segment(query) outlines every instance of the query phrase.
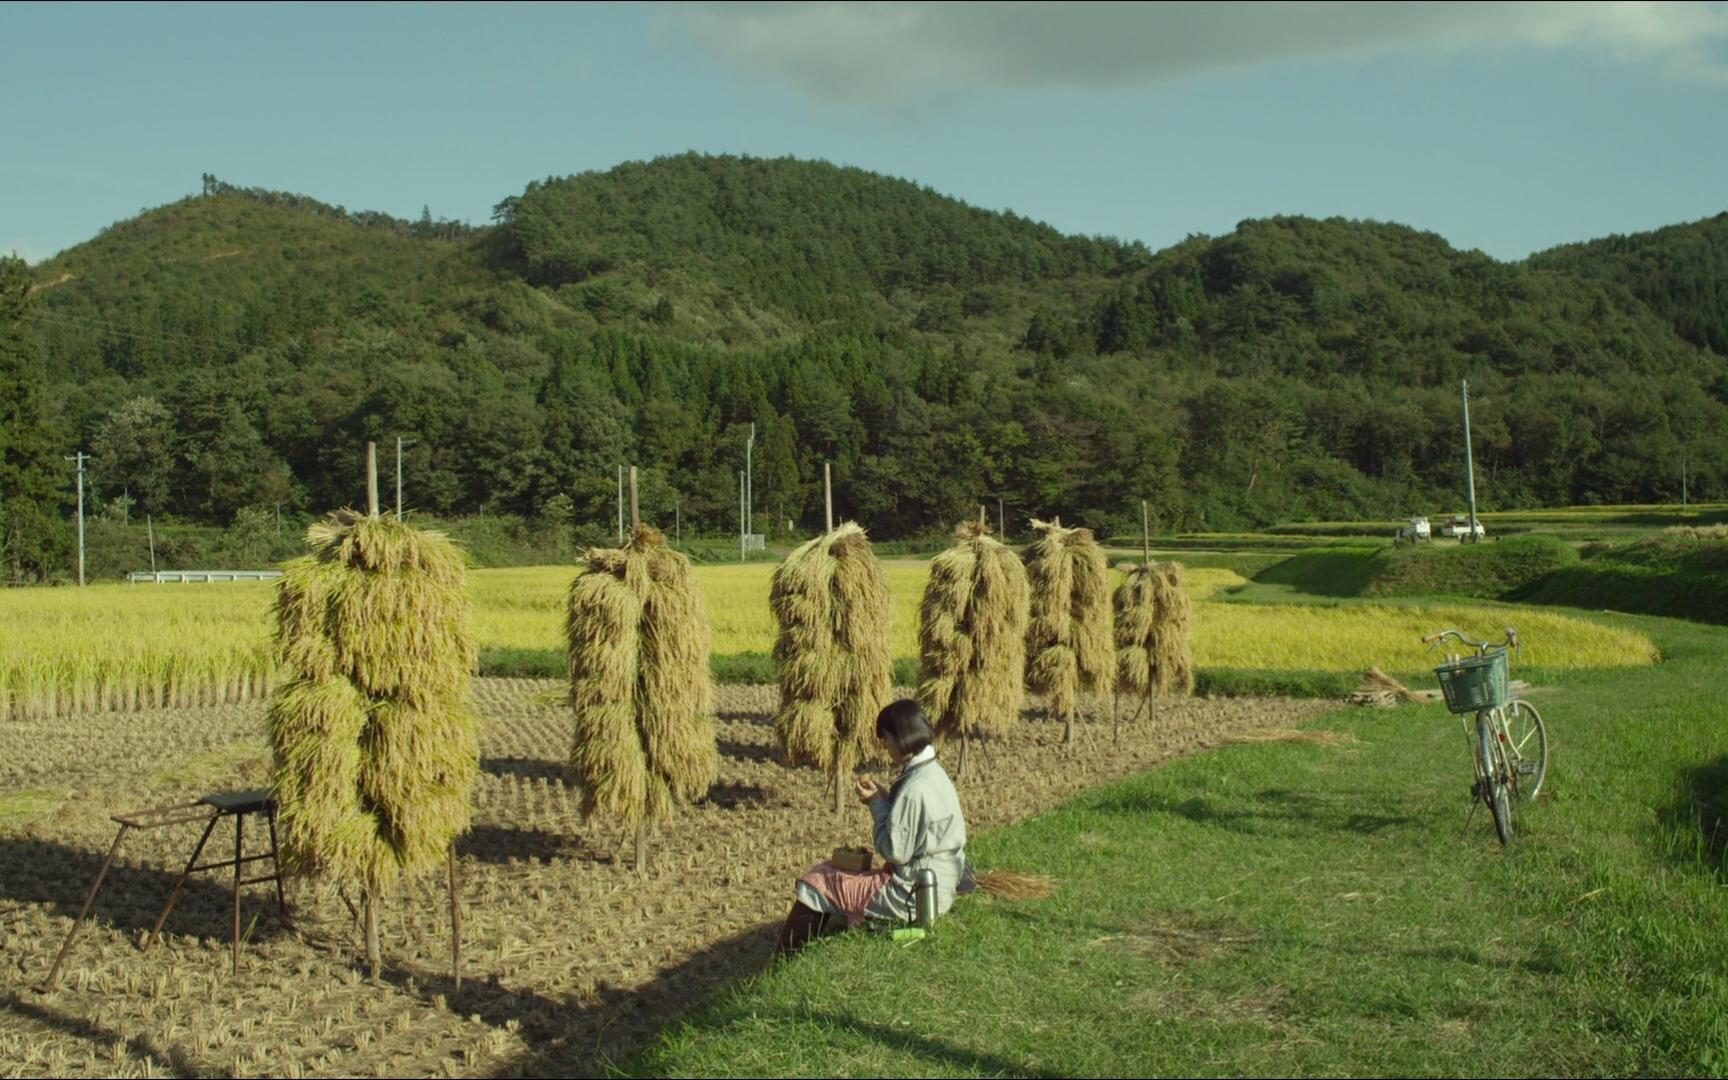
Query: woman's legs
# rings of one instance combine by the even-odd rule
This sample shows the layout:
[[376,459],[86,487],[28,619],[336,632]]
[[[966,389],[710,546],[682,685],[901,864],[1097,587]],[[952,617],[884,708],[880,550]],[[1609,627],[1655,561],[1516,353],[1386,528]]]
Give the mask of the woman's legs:
[[793,955],[812,939],[843,930],[846,924],[845,920],[813,909],[795,901],[783,925],[776,948],[776,956],[783,957]]

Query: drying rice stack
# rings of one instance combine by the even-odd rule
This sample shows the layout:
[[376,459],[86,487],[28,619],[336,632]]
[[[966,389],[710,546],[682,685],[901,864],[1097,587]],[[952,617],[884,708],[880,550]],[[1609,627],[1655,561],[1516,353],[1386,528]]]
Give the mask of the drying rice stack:
[[828,772],[839,808],[844,777],[859,762],[875,755],[874,721],[891,692],[890,603],[886,578],[863,530],[856,523],[847,523],[798,547],[773,574],[770,604],[780,628],[774,651],[782,700],[774,722],[784,756],[793,763],[813,765]]
[[1156,622],[1154,633],[1153,669],[1158,694],[1185,696],[1194,693],[1195,677],[1192,650],[1192,604],[1183,586],[1181,565],[1171,562],[1160,567],[1154,579]]
[[1047,696],[1051,710],[1067,719],[1066,741],[1070,740],[1080,692],[1107,693],[1113,688],[1116,662],[1111,616],[1107,558],[1089,529],[1062,527],[1059,519],[1049,522],[1033,521],[1033,528],[1043,535],[1024,552],[1031,594],[1027,647],[1026,686],[1031,692]]
[[638,526],[623,549],[592,549],[585,555],[585,568],[569,589],[567,616],[569,695],[575,730],[569,773],[580,790],[584,819],[601,810],[637,828],[639,857],[646,832],[669,818],[677,802],[695,800],[708,792],[718,768],[709,662],[709,631],[688,559],[668,546],[663,535],[649,526]]
[[371,898],[387,892],[401,874],[436,867],[469,824],[470,790],[478,768],[477,734],[468,703],[469,675],[476,658],[469,634],[464,558],[448,537],[344,510],[307,530],[311,554],[290,563],[277,591],[275,641],[286,677],[273,696],[267,713],[285,862],[341,884],[357,884]]
[[1161,576],[1156,564],[1146,563],[1131,567],[1114,594],[1117,691],[1149,698],[1156,692],[1155,676],[1157,615]]
[[1018,718],[1023,694],[1026,629],[1028,621],[1028,583],[1025,569],[1013,551],[990,536],[982,523],[965,523],[956,532],[957,544],[934,558],[920,609],[921,672],[917,698],[943,739],[1000,733]]

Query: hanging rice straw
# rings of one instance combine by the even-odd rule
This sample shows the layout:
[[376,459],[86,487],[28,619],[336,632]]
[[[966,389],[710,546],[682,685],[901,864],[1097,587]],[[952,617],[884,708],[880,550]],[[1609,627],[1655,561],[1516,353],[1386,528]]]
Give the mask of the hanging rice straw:
[[970,739],[1001,733],[1018,720],[1023,694],[1025,632],[1029,612],[1026,572],[1013,551],[990,536],[983,523],[969,522],[956,529],[956,544],[934,558],[920,608],[921,668],[917,699],[941,739],[961,739],[960,775],[964,776]]
[[478,768],[477,734],[468,704],[468,679],[475,657],[469,634],[464,557],[446,536],[343,511],[307,530],[311,554],[290,563],[277,591],[275,644],[287,676],[272,697],[267,715],[286,864],[344,885],[355,884],[374,900],[389,891],[401,874],[442,867],[450,846],[470,823],[470,790]]
[[1170,562],[1162,565],[1154,579],[1156,626],[1153,633],[1155,643],[1153,667],[1157,693],[1168,696],[1188,696],[1194,692],[1195,678],[1191,644],[1192,630],[1192,604],[1183,586],[1181,564]]
[[1047,697],[1052,711],[1065,717],[1064,744],[1072,743],[1079,692],[1108,693],[1113,689],[1116,668],[1108,582],[1108,560],[1089,529],[1063,527],[1058,519],[1051,522],[1033,521],[1033,528],[1042,534],[1024,553],[1031,595],[1027,641],[1026,688]]
[[574,714],[574,736],[569,772],[579,790],[585,820],[602,810],[637,830],[637,870],[645,873],[647,833],[671,816],[677,802],[699,799],[712,786],[718,767],[709,664],[709,632],[688,559],[670,548],[659,531],[639,524],[623,549],[591,549],[585,557],[585,568],[570,587],[566,624],[570,689],[568,700]]
[[774,723],[785,757],[793,763],[814,765],[828,773],[838,813],[843,806],[845,778],[859,762],[875,756],[874,719],[891,691],[890,604],[886,578],[862,528],[849,522],[802,545],[775,569],[769,602],[780,628],[774,651],[782,699]]

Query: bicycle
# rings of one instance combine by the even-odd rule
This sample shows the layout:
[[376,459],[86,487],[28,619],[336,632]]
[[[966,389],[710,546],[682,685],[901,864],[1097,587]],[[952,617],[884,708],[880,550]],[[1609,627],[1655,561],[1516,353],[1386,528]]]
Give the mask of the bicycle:
[[[1548,739],[1544,721],[1534,706],[1515,695],[1510,688],[1508,653],[1522,653],[1516,629],[1508,628],[1503,643],[1476,641],[1455,630],[1445,630],[1422,639],[1432,650],[1450,636],[1477,651],[1472,657],[1452,656],[1447,663],[1435,668],[1448,709],[1459,717],[1471,742],[1477,778],[1471,794],[1487,805],[1501,844],[1509,843],[1512,835],[1512,803],[1536,799],[1542,789],[1548,764]],[[1475,715],[1474,732],[1465,717]]]

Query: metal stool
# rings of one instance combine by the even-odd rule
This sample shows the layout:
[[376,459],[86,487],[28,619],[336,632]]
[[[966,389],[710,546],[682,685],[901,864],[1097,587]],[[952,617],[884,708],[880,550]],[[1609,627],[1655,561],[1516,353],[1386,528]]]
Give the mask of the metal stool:
[[[276,804],[268,788],[211,794],[191,802],[113,815],[120,828],[86,896],[49,975],[39,988],[45,992],[54,988],[67,955],[126,836],[133,830],[147,830],[200,821],[206,822],[205,829],[142,948],[147,949],[155,943],[189,876],[196,872],[233,867],[233,972],[237,975],[241,943],[240,918],[240,891],[244,885],[275,881],[279,911],[286,915],[286,902],[278,853],[275,823]],[[197,862],[218,821],[231,816],[235,823],[235,858],[201,865]],[[270,851],[250,856],[244,854],[243,828],[246,815],[265,813],[270,834]],[[241,866],[267,859],[272,862],[273,873],[242,879]]]

